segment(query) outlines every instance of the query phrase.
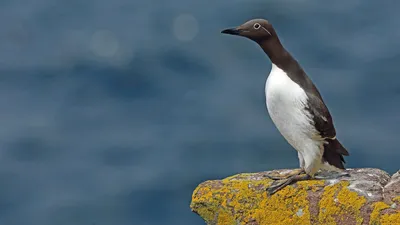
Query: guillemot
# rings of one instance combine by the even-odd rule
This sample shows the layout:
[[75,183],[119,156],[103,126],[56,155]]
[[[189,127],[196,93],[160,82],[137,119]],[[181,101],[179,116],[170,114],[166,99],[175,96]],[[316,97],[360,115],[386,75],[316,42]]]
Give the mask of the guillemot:
[[274,185],[267,189],[269,194],[273,194],[280,190],[286,186],[300,180],[317,179],[324,179],[328,177],[315,176],[319,170],[333,171],[338,172],[332,177],[336,177],[348,175],[345,171],[343,156],[349,156],[348,152],[339,141],[336,137],[336,133],[331,115],[318,90],[301,66],[282,45],[275,30],[269,21],[262,19],[253,19],[235,28],[225,29],[220,33],[242,36],[256,42],[268,56],[272,64],[272,68],[268,76],[265,86],[265,90],[267,110],[273,122],[281,134],[298,153],[300,168],[292,170],[292,172],[285,174],[279,174],[279,173],[267,175],[270,178],[279,181],[278,184]]

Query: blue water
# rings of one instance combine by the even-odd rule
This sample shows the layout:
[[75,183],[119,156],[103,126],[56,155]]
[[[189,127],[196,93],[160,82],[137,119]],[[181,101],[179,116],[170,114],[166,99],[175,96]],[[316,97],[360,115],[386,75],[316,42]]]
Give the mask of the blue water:
[[339,139],[350,150],[347,167],[377,167],[393,173],[399,169],[400,79],[400,52],[399,1],[386,4],[358,0],[326,1],[275,0],[192,1],[136,0],[57,0],[2,0],[0,4],[0,215],[0,224],[13,225],[184,225],[205,224],[189,207],[192,191],[202,180],[222,178],[239,172],[253,172],[298,166],[297,154],[280,135],[267,115],[264,102],[264,84],[270,69],[270,62],[256,44],[243,38],[221,35],[221,29],[238,25],[249,19],[260,17],[270,19],[287,49],[298,59],[320,90],[333,116]]

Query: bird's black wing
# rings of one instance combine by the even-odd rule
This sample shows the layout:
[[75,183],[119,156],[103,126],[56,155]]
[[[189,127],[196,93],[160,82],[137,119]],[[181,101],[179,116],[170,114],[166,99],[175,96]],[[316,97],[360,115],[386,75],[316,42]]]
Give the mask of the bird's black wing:
[[[336,138],[336,131],[334,127],[332,118],[330,113],[328,109],[323,101],[321,96],[320,96],[319,92],[312,92],[314,93],[307,92],[308,99],[306,109],[311,115],[315,127],[319,134],[323,139],[327,140],[327,143],[325,147],[325,151],[324,155],[334,154],[337,153],[343,155],[349,155],[348,151],[344,148]],[[344,161],[343,157],[340,156],[341,161]]]
[[336,134],[336,131],[333,124],[332,118],[329,111],[320,96],[318,96],[315,94],[307,92],[308,99],[306,109],[311,115],[314,123],[314,125],[317,130],[322,138],[327,139],[331,139],[335,138]]

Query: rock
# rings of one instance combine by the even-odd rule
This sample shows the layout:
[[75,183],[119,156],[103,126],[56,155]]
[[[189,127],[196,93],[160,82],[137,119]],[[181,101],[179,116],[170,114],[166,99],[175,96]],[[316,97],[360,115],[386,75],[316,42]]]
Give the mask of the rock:
[[[264,176],[270,172],[239,174],[220,180],[205,181],[198,186],[193,193],[191,205],[191,210],[201,216],[207,224],[230,225],[244,224],[249,225],[266,225],[270,224],[277,225],[281,224],[290,225],[297,224],[301,225],[312,224],[364,225],[365,224],[400,225],[400,170],[392,176],[382,170],[370,168],[347,169],[351,176],[333,180],[322,180],[302,181],[286,187],[272,196],[267,196],[266,189],[274,182]],[[271,172],[284,173],[291,170],[276,170]]]

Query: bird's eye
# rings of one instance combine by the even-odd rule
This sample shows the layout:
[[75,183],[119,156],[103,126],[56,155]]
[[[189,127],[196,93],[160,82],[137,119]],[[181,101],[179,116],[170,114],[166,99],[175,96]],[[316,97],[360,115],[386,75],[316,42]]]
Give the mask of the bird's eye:
[[258,23],[256,23],[253,25],[254,29],[258,29],[262,26]]

